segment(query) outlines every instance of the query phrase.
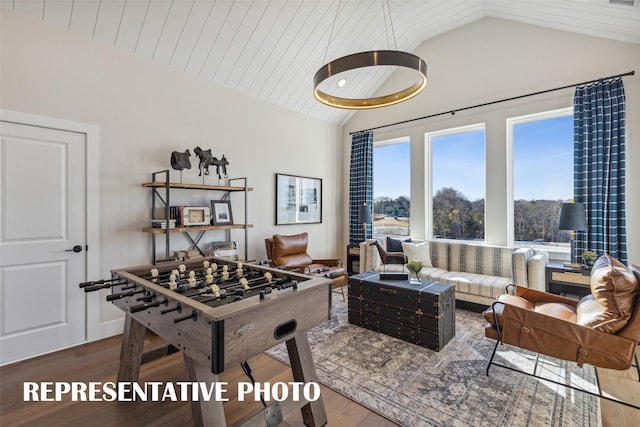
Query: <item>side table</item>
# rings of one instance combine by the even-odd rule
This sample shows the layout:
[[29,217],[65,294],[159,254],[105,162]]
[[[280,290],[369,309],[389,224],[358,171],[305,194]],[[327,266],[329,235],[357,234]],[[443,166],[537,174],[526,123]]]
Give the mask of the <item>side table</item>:
[[360,246],[347,245],[347,272],[348,276],[360,273],[359,261],[360,259]]
[[562,262],[550,262],[545,266],[546,286],[546,292],[572,297],[571,296],[581,298],[591,293],[590,284],[590,269],[570,267],[564,266]]

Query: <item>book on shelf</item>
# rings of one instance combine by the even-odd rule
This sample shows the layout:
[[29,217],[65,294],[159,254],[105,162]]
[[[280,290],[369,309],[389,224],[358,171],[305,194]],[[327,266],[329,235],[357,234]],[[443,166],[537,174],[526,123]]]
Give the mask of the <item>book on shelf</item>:
[[169,209],[169,215],[170,219],[174,219],[179,226],[183,226],[184,225],[182,219],[182,211],[184,206],[170,206]]
[[[167,220],[163,219],[151,219],[152,227],[153,228],[167,229]],[[176,226],[176,220],[170,218],[169,223],[169,228],[175,228]]]

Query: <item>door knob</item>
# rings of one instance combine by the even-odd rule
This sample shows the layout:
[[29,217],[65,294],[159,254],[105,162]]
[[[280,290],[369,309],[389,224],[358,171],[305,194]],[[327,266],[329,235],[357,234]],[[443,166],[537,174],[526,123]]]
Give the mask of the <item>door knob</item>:
[[83,249],[81,245],[75,245],[72,249],[64,250],[67,252],[75,252],[77,253],[82,251]]

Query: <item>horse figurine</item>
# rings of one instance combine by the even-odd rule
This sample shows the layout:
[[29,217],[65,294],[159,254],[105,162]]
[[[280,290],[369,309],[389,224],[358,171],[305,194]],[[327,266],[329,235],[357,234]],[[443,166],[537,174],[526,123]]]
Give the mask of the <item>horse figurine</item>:
[[213,159],[212,164],[216,166],[216,174],[218,174],[218,178],[221,179],[223,174],[225,179],[228,178],[226,166],[230,164],[223,153],[222,159],[218,159],[214,156]]
[[211,149],[203,150],[199,146],[194,149],[195,154],[199,159],[199,169],[200,171],[199,176],[203,176],[202,175],[204,169],[204,175],[209,175],[208,167],[213,164],[213,160],[214,158],[212,154]]
[[191,169],[191,163],[189,158],[191,155],[188,149],[183,153],[176,151],[172,152],[170,161],[172,169],[181,171],[184,169]]

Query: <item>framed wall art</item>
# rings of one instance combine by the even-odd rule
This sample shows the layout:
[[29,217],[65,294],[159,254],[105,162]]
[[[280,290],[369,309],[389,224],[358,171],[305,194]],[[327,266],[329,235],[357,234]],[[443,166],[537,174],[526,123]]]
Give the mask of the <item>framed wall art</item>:
[[322,179],[283,174],[276,173],[276,225],[315,223],[322,223]]
[[232,214],[231,205],[229,200],[212,200],[211,203],[212,221],[212,225],[229,225],[233,224],[233,219]]

